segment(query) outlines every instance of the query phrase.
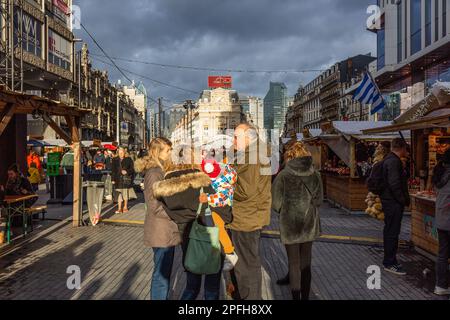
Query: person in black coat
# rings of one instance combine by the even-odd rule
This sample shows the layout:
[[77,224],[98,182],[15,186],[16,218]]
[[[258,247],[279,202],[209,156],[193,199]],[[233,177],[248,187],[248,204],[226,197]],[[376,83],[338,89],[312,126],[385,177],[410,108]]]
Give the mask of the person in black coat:
[[390,272],[397,275],[404,275],[406,274],[398,262],[396,257],[399,243],[399,238],[404,211],[410,204],[410,198],[408,188],[408,174],[401,159],[409,157],[408,144],[401,138],[393,140],[391,147],[392,151],[383,161],[383,178],[384,182],[383,191],[380,196],[385,216],[384,241],[384,247],[385,255],[383,263],[386,271]]
[[134,163],[132,159],[128,157],[124,148],[118,148],[118,157],[114,158],[112,164],[112,182],[114,186],[117,195],[118,205],[118,209],[115,213],[128,213],[128,201],[132,198],[136,198],[136,195],[134,191],[133,184],[135,172],[134,167]]
[[[197,213],[200,203],[201,190],[203,187],[203,193],[210,194],[215,193],[209,176],[201,171],[201,167],[195,164],[189,165],[180,164],[172,167],[166,174],[164,180],[154,184],[153,188],[155,198],[160,200],[167,213],[172,220],[177,223],[182,240],[183,264],[184,262],[189,241],[189,236],[193,223],[197,217]],[[186,288],[180,300],[195,300],[200,292],[202,280],[202,276],[187,272],[187,281]],[[220,284],[222,269],[218,274],[205,276],[205,300],[218,300],[220,296]],[[232,213],[229,207],[227,208],[214,208],[214,211],[223,219],[226,224],[231,223],[232,219]],[[204,204],[199,217],[199,224],[207,225],[205,218],[205,211],[208,205]]]

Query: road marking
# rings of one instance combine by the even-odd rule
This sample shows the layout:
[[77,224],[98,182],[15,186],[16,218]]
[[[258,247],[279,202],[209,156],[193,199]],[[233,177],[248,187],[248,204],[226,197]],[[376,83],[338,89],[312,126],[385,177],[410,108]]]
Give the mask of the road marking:
[[[320,239],[328,240],[345,241],[360,242],[371,243],[375,243],[382,244],[383,240],[382,239],[367,237],[340,236],[336,235],[321,235]],[[144,225],[144,221],[134,220],[121,220],[105,219],[100,222],[115,224],[138,225]],[[262,235],[274,236],[279,237],[281,232],[277,231],[266,230],[262,231]],[[400,244],[406,244],[406,241],[400,241]]]
[[101,220],[101,222],[106,223],[119,224],[136,225],[144,225],[144,221],[134,220],[119,220],[107,219],[103,219],[105,220]]
[[[374,238],[366,237],[341,236],[335,235],[322,235],[319,239],[330,240],[346,241],[363,242],[374,243],[378,243],[382,244],[383,243],[383,239]],[[273,231],[267,230],[262,232],[263,235],[274,236],[280,236],[280,232],[278,231]],[[407,244],[407,242],[402,240],[401,239],[400,244]]]

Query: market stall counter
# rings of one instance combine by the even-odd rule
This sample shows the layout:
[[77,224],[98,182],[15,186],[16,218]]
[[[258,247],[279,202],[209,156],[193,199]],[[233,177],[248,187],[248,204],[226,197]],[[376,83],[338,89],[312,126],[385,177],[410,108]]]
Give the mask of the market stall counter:
[[[358,212],[365,211],[367,207],[366,200],[369,192],[366,185],[366,181],[370,173],[372,164],[372,157],[378,144],[400,137],[398,133],[394,134],[365,135],[361,132],[365,129],[386,126],[391,122],[371,122],[367,121],[355,122],[336,121],[327,123],[322,126],[322,133],[319,137],[322,142],[327,148],[323,149],[325,161],[321,171],[324,177],[325,187],[327,191],[327,198],[330,203],[352,212]],[[404,135],[409,139],[409,133],[405,131]]]
[[419,193],[411,196],[412,220],[412,242],[418,247],[437,256],[439,247],[437,230],[434,225],[435,221],[436,199],[434,195],[430,193]]

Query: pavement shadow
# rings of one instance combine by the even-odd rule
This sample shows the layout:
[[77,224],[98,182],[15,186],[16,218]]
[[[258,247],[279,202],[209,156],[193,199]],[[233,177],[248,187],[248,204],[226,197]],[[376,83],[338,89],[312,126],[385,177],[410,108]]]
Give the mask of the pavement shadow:
[[138,275],[141,267],[136,263],[131,266],[123,276],[119,288],[112,294],[103,300],[137,300],[137,298],[131,291],[131,286],[133,285],[134,281]]
[[[26,249],[21,249],[15,254],[8,255],[3,258],[7,261],[11,267],[8,271],[8,275],[4,277],[0,283],[0,298],[7,300],[69,300],[78,292],[75,290],[70,290],[67,285],[68,279],[72,274],[67,274],[68,266],[78,266],[81,274],[81,282],[91,269],[98,253],[102,249],[103,245],[98,243],[92,245],[83,250],[81,253],[77,253],[87,241],[87,237],[82,237],[69,244],[62,249],[51,252],[43,256],[34,255],[32,254],[44,246],[51,246],[51,241],[41,239],[31,244],[27,245]],[[19,263],[16,261],[19,256],[21,260],[33,260]],[[27,267],[21,269],[20,266],[26,263]]]

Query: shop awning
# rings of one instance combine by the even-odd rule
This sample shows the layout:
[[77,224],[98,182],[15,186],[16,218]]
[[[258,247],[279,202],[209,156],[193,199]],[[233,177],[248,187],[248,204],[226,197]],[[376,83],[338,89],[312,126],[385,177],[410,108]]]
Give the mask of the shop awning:
[[47,145],[45,146],[62,147],[68,147],[68,145],[66,141],[62,139],[49,139],[42,141]]
[[422,129],[431,128],[450,127],[450,109],[444,109],[441,111],[446,113],[442,115],[432,116],[428,116],[423,118],[419,120],[408,122],[400,124],[393,124],[389,126],[368,130],[364,131],[365,134],[375,134],[396,132],[406,130],[418,130]]
[[[331,124],[332,125],[331,130],[335,135],[342,135],[349,142],[352,138],[357,140],[366,141],[389,141],[394,139],[400,137],[400,134],[395,132],[387,134],[368,134],[364,132],[367,130],[376,129],[388,126],[392,123],[388,121],[380,121],[376,122],[370,121],[336,121]],[[406,139],[410,139],[410,132],[408,131],[401,132]]]
[[36,147],[34,148],[42,147],[51,146],[43,141],[31,139],[27,141],[27,146],[30,147]]
[[437,127],[449,127],[450,109],[450,83],[440,82],[436,82],[430,93],[421,101],[413,106],[401,115],[393,122],[386,126],[379,128],[364,130],[364,134],[377,134],[389,132],[394,132],[402,130],[416,130]]
[[[298,133],[296,134],[297,138],[297,141],[303,141],[308,139],[312,139],[317,137],[321,135],[322,130],[318,129],[309,129],[309,133],[311,137],[307,138],[307,139],[305,138],[303,133]],[[283,138],[282,140],[283,144],[285,144],[292,140],[290,139],[292,138]]]
[[350,155],[350,143],[341,135],[321,135],[320,138],[346,165],[350,167],[351,166]]

